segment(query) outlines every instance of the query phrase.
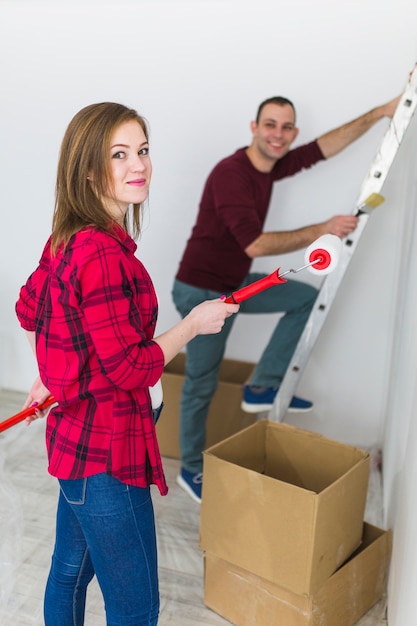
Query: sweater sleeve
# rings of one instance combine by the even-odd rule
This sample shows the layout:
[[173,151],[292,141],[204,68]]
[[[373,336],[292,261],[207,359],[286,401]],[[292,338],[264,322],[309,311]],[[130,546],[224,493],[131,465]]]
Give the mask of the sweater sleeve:
[[308,169],[320,161],[325,160],[325,158],[316,140],[295,148],[289,151],[286,156],[278,161],[272,171],[273,179],[276,180],[291,176],[305,169]]

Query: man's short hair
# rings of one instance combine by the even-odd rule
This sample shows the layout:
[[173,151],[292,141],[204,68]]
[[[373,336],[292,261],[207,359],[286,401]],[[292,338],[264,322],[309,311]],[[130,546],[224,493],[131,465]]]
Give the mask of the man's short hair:
[[259,105],[256,117],[256,123],[260,122],[259,121],[262,110],[267,104],[275,104],[281,106],[290,105],[294,112],[294,118],[296,117],[296,113],[294,105],[290,99],[280,96],[274,96],[265,100]]

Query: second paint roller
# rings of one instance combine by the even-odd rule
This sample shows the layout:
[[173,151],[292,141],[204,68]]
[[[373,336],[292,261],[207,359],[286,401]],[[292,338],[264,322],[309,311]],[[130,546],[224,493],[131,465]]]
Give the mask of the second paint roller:
[[320,237],[316,240],[306,249],[304,257],[305,265],[299,268],[288,270],[280,274],[280,267],[269,275],[253,283],[234,292],[224,300],[227,303],[233,303],[237,304],[249,298],[266,289],[279,284],[287,282],[283,277],[290,273],[296,273],[307,268],[311,273],[318,274],[327,274],[334,270],[339,260],[342,246],[340,238],[335,235],[327,234]]

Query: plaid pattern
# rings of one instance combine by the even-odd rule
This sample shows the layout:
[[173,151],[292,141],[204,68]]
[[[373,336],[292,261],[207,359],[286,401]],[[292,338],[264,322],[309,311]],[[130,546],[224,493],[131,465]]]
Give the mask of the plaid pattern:
[[21,289],[16,312],[22,328],[36,333],[37,357],[41,379],[60,404],[48,415],[46,433],[50,473],[58,478],[75,479],[106,471],[123,482],[141,487],[156,483],[162,495],[168,493],[157,442],[148,388],[161,378],[165,361],[162,350],[153,340],[158,312],[157,298],[149,275],[140,261],[135,256],[136,244],[124,230],[118,227],[113,234],[101,232],[89,226],[72,237],[64,253],[60,250],[56,256],[51,256],[49,239],[44,249],[39,265]]

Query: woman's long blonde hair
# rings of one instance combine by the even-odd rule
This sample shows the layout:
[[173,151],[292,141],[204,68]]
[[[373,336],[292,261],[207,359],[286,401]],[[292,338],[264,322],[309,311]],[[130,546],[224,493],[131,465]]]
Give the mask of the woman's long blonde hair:
[[[110,144],[114,131],[123,123],[133,120],[138,122],[144,133],[147,141],[150,139],[146,121],[134,110],[118,103],[104,102],[85,107],[76,114],[68,126],[62,141],[58,163],[55,196],[55,206],[53,215],[51,248],[54,254],[62,244],[66,245],[72,236],[86,226],[93,226],[101,230],[111,230],[114,222],[102,203],[101,199],[113,185],[110,160]],[[129,222],[129,214],[124,217],[124,227],[134,239],[140,235],[141,215],[141,204],[133,204]],[[94,181],[93,187],[89,179]]]

